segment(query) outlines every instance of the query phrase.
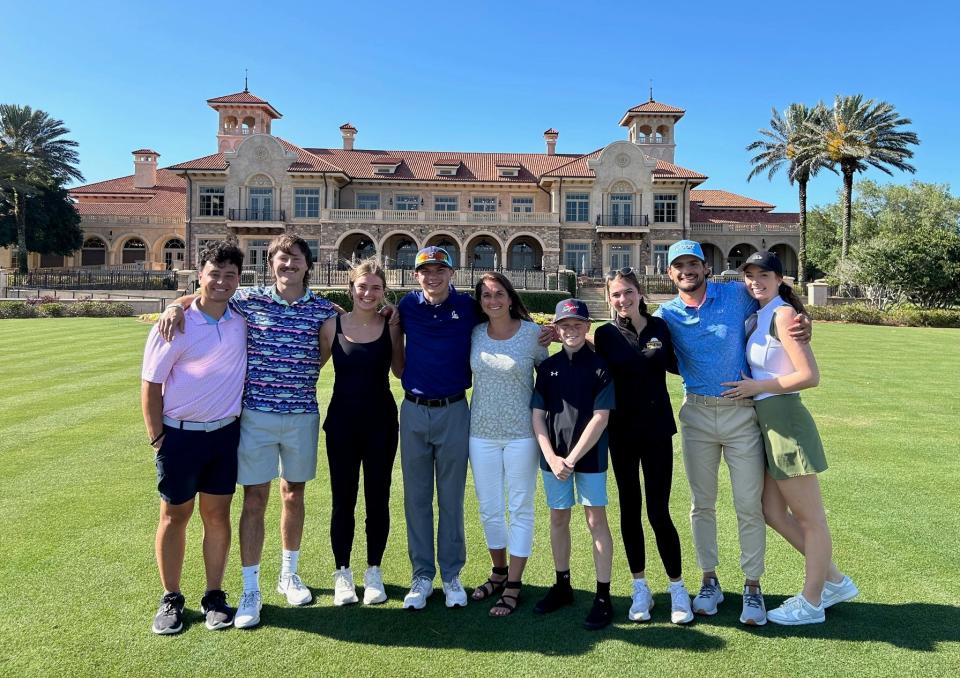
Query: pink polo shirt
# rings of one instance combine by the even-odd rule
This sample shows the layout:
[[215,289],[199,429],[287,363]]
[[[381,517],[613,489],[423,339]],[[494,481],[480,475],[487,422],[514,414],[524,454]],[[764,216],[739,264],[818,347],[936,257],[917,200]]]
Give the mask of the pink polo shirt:
[[163,415],[182,421],[207,422],[240,415],[246,367],[246,322],[242,316],[227,309],[218,322],[200,311],[196,301],[185,312],[185,332],[176,334],[171,342],[164,341],[155,325],[147,338],[141,376],[144,381],[163,384]]

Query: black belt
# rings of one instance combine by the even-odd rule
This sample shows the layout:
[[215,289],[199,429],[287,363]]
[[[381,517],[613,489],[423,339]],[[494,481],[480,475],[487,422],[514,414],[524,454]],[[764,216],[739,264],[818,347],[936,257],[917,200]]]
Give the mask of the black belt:
[[464,392],[444,398],[425,398],[406,392],[405,393],[405,399],[419,405],[430,407],[444,407],[462,400],[466,397]]

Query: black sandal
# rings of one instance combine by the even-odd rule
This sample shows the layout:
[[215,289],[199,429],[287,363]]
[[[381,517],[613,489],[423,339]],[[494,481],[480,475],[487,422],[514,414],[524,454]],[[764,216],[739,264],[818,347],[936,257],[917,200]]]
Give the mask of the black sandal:
[[[519,599],[521,586],[521,582],[507,582],[503,592],[498,600],[490,609],[489,616],[494,617],[503,617],[510,616],[516,609],[519,603]],[[496,614],[495,611],[506,611],[502,614]],[[514,593],[511,596],[510,592]]]
[[471,598],[475,601],[482,601],[497,595],[501,594],[504,589],[507,582],[507,576],[503,574],[503,579],[499,580],[494,580],[490,577],[482,584],[474,589]]

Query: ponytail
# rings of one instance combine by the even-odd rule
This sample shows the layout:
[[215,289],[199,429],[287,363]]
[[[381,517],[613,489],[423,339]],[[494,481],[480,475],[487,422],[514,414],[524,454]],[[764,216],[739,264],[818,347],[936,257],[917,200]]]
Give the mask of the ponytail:
[[786,283],[781,281],[778,288],[778,293],[781,298],[796,310],[797,313],[805,314],[805,308],[802,302],[791,286]]

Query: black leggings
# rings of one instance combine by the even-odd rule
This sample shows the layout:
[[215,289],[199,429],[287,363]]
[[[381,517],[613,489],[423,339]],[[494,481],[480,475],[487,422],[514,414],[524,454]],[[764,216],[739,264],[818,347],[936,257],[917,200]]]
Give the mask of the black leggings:
[[645,547],[641,517],[643,501],[639,476],[642,464],[644,491],[646,495],[648,519],[655,535],[658,551],[668,577],[675,579],[681,576],[681,553],[679,537],[669,513],[669,504],[672,482],[673,458],[672,441],[670,437],[648,439],[641,430],[622,430],[618,427],[611,427],[609,440],[611,460],[619,493],[621,532],[631,572],[645,571]]
[[390,526],[389,499],[393,468],[397,447],[398,435],[395,418],[392,426],[380,427],[367,421],[363,423],[342,421],[333,424],[334,431],[326,431],[326,445],[329,465],[332,502],[330,533],[336,568],[349,567],[355,529],[355,512],[359,488],[359,473],[362,465],[366,518],[365,525],[368,566],[380,566],[386,545]]

